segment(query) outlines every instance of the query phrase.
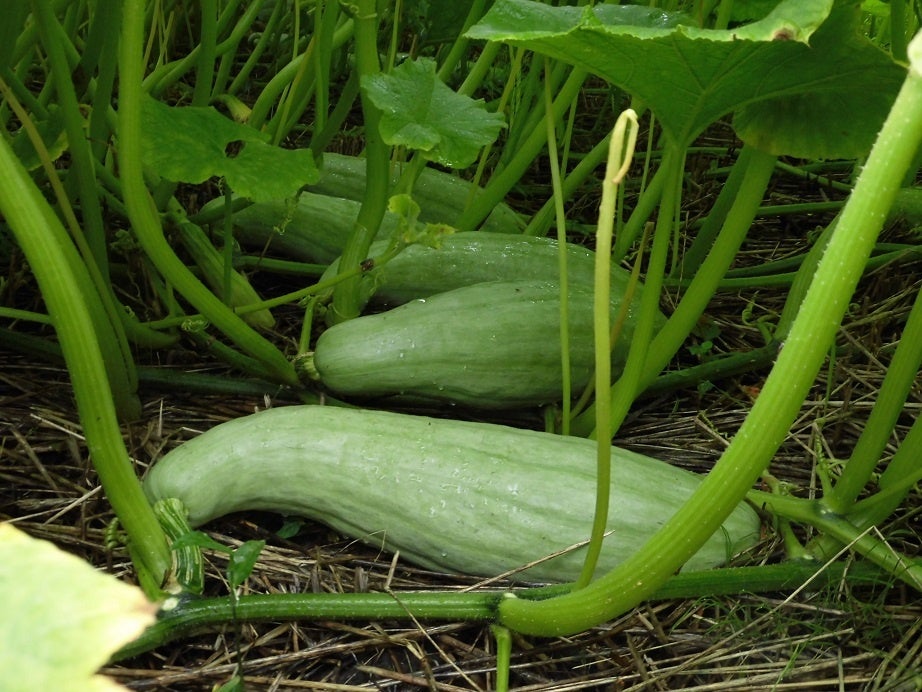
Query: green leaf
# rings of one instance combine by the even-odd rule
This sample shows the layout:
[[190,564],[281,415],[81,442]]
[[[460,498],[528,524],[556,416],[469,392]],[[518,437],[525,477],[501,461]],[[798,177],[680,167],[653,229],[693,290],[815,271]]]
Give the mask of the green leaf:
[[232,590],[243,584],[250,575],[257,560],[266,543],[264,540],[251,540],[245,542],[231,553],[227,570],[229,583]]
[[[468,31],[468,37],[513,43],[584,68],[627,90],[653,110],[667,135],[684,147],[705,128],[723,116],[759,101],[823,94],[827,105],[813,110],[808,121],[798,124],[808,132],[826,132],[829,137],[866,139],[867,132],[876,132],[880,125],[879,114],[891,102],[902,79],[901,69],[882,53],[853,52],[854,36],[841,36],[842,24],[833,25],[817,50],[809,42],[832,11],[833,0],[783,0],[761,20],[728,30],[700,29],[689,25],[687,17],[627,6],[554,7],[529,0],[498,0],[481,22]],[[825,119],[833,102],[852,119],[847,132],[830,132]],[[762,129],[760,141],[774,147],[775,130]],[[849,88],[851,83],[878,85],[871,91]],[[793,118],[779,126],[791,128]],[[855,148],[856,144],[847,140],[845,148]]]
[[217,687],[216,692],[245,692],[246,688],[243,679],[238,675],[234,675],[230,680],[219,687]]
[[482,147],[494,141],[504,123],[501,115],[486,111],[483,102],[456,93],[438,79],[434,61],[427,59],[403,62],[389,74],[376,74],[362,79],[362,88],[381,112],[380,131],[385,142],[421,151],[426,158],[446,166],[464,168],[473,163]]
[[308,149],[299,149],[289,150],[267,145],[261,142],[249,142],[235,158],[228,159],[223,168],[223,175],[233,191],[256,202],[265,202],[292,197],[305,185],[315,183],[319,180],[319,172],[314,163],[312,152]]
[[0,588],[3,594],[3,616],[0,620],[0,664],[5,690],[67,690],[77,692],[93,692],[125,689],[108,679],[94,674],[114,652],[137,637],[155,618],[156,607],[146,599],[140,589],[99,572],[80,559],[62,551],[50,543],[34,539],[9,524],[0,524]]
[[[53,104],[48,107],[48,116],[42,120],[34,120],[35,128],[47,150],[50,161],[56,161],[67,149],[68,145],[63,115],[60,108]],[[33,171],[42,166],[42,161],[32,142],[24,128],[18,131],[11,141],[12,149],[28,171]]]
[[442,240],[445,236],[455,232],[454,228],[445,224],[422,223],[418,219],[421,210],[418,204],[408,194],[398,194],[389,198],[388,205],[388,211],[396,215],[398,220],[395,236],[400,243],[408,245],[413,244],[421,244],[434,249],[441,247]]
[[177,549],[188,547],[194,547],[212,550],[230,555],[233,551],[230,547],[220,543],[201,531],[189,531],[176,539],[173,543],[172,548]]
[[812,88],[782,97],[758,101],[742,108],[734,114],[733,125],[740,139],[769,153],[815,159],[824,158],[857,158],[866,155],[887,115],[906,72],[860,33],[861,10],[858,6],[837,5],[830,16],[811,38],[810,50],[823,59],[791,63],[791,70]]
[[[142,149],[143,163],[168,180],[196,184],[216,176],[224,176],[234,193],[260,203],[293,196],[305,185],[317,182],[320,174],[308,149],[288,150],[267,144],[265,135],[251,128],[228,119],[211,107],[170,107],[152,98],[144,98],[142,105],[143,132]],[[230,151],[243,145],[236,154]]]
[[286,539],[290,539],[296,536],[300,532],[304,525],[304,520],[298,517],[285,517],[283,524],[276,532],[276,534],[279,538]]

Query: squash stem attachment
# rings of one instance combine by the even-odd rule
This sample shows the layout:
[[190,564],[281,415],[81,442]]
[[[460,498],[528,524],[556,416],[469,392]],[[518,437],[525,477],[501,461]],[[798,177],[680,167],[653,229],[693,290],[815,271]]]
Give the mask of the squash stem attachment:
[[587,554],[580,577],[575,586],[580,589],[588,584],[595,570],[607,524],[611,477],[611,446],[612,431],[610,386],[611,382],[610,261],[618,187],[629,169],[636,144],[638,128],[637,116],[634,110],[628,108],[619,116],[613,129],[602,193],[597,232],[593,306],[594,322],[595,377],[596,387],[597,473],[595,514]]

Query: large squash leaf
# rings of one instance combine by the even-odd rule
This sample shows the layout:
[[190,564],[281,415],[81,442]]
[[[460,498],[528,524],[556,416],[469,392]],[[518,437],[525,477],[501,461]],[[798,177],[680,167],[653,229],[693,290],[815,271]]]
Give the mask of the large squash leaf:
[[379,74],[363,79],[362,87],[381,112],[380,131],[385,142],[420,151],[425,158],[450,167],[463,168],[473,163],[482,147],[494,141],[504,123],[501,115],[488,112],[482,102],[454,92],[437,77],[434,61],[426,59],[403,62],[389,74]]
[[[293,197],[303,185],[317,182],[320,174],[308,149],[287,150],[266,143],[266,136],[252,128],[235,122],[209,107],[171,107],[152,98],[145,98],[142,104],[143,133],[142,156],[145,164],[169,181],[198,184],[214,176],[223,176],[234,193],[257,202]],[[230,151],[243,145],[236,153]]]
[[[836,156],[866,151],[906,73],[887,56],[857,36],[849,17],[858,9],[852,0],[782,0],[763,19],[726,30],[701,29],[691,25],[690,18],[634,6],[552,6],[530,0],[498,0],[484,18],[467,33],[471,37],[520,45],[589,70],[631,93],[654,112],[668,137],[684,147],[706,127],[727,114],[753,107],[739,124],[744,135],[773,152]],[[763,102],[768,110],[786,112],[774,120],[756,107]],[[837,17],[824,27],[835,6]]]
[[0,619],[0,663],[4,690],[66,690],[76,692],[98,692],[124,689],[107,678],[94,674],[116,650],[136,638],[154,619],[156,607],[147,600],[141,590],[97,571],[77,557],[64,552],[50,543],[32,538],[9,524],[0,524],[0,591],[3,595],[3,615]]

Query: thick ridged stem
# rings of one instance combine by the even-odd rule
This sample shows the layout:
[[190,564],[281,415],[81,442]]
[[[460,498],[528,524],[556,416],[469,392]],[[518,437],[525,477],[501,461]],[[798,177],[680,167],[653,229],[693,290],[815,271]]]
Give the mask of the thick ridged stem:
[[564,596],[537,603],[513,597],[500,603],[500,622],[516,631],[537,635],[563,635],[579,632],[621,614],[649,597],[692,555],[701,538],[712,534],[763,472],[787,434],[823,362],[903,178],[922,140],[922,33],[910,45],[911,69],[852,193],[774,367],[749,415],[713,470],[692,497],[643,548],[618,567],[585,588]]

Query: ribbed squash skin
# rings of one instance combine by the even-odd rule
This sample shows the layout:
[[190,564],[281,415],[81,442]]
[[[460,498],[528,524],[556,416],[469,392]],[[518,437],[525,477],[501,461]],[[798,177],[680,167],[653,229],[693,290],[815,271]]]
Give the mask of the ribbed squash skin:
[[[406,559],[427,568],[483,576],[499,575],[586,540],[590,530],[594,500],[595,442],[490,424],[437,419],[388,412],[317,406],[296,406],[274,409],[224,423],[173,450],[152,467],[143,483],[151,502],[174,496],[185,504],[193,527],[235,511],[260,510],[313,518],[346,535],[400,554]],[[604,573],[631,555],[674,513],[701,482],[697,475],[651,458],[612,447],[611,518],[598,569]],[[684,570],[702,570],[721,565],[731,555],[757,543],[761,521],[751,508],[741,504],[718,531],[685,566]],[[534,566],[517,578],[545,582],[571,581],[578,576],[584,555],[581,549]]]
[[[412,196],[420,208],[419,221],[453,225],[463,211],[469,200],[477,195],[474,184],[453,174],[431,168],[423,168],[413,185]],[[363,199],[366,185],[365,180],[366,161],[362,158],[326,152],[323,156],[320,181],[310,187],[311,191],[359,201]],[[481,227],[483,231],[501,233],[520,233],[525,226],[521,217],[504,202],[496,205]],[[401,171],[395,165],[391,173],[391,188],[399,181]]]
[[[342,252],[360,208],[360,203],[352,200],[305,192],[299,198],[296,204],[283,200],[257,203],[234,213],[235,236],[242,245],[260,250],[267,246],[273,254],[308,263],[327,264],[336,259]],[[383,218],[378,237],[385,238],[390,237],[396,229],[398,220],[396,215],[389,213]]]
[[[536,281],[502,281],[479,283],[410,302],[386,312],[359,317],[333,326],[320,335],[315,347],[314,366],[322,384],[340,396],[377,397],[397,396],[415,401],[447,401],[466,406],[497,409],[546,404],[560,400],[562,388],[559,321],[559,289],[555,283]],[[589,383],[594,369],[592,295],[585,287],[570,287],[569,347],[573,396]],[[612,353],[613,365],[624,363],[637,315],[632,309]],[[620,291],[613,287],[613,313],[619,306]]]
[[[395,306],[423,297],[486,281],[521,280],[559,281],[559,245],[555,239],[517,235],[475,232],[459,232],[444,237],[438,249],[423,245],[411,245],[385,264],[369,272],[364,279],[366,293],[377,303]],[[595,253],[577,244],[566,243],[568,284],[583,288],[591,288],[593,284]],[[623,296],[629,281],[629,272],[616,265],[611,268],[612,290]],[[372,245],[369,255],[374,258],[384,252],[388,242],[380,241]],[[331,264],[324,277],[334,276],[338,268],[338,261]],[[634,299],[638,301],[642,289],[638,286]]]
[[[357,217],[365,187],[365,163],[363,159],[327,153],[324,158],[320,181],[307,192],[302,193],[295,204],[285,200],[256,203],[234,214],[235,236],[241,244],[261,250],[268,244],[272,252],[292,259],[311,263],[328,264],[341,254]],[[413,199],[420,207],[420,221],[452,225],[458,219],[471,195],[474,185],[449,173],[425,168],[413,188]],[[480,228],[491,233],[518,234],[524,226],[520,217],[507,205],[499,204]],[[378,239],[386,239],[392,236],[398,222],[397,215],[387,211],[377,234]],[[223,198],[206,204],[205,210],[224,204]],[[391,182],[396,182],[399,175],[395,173]]]

